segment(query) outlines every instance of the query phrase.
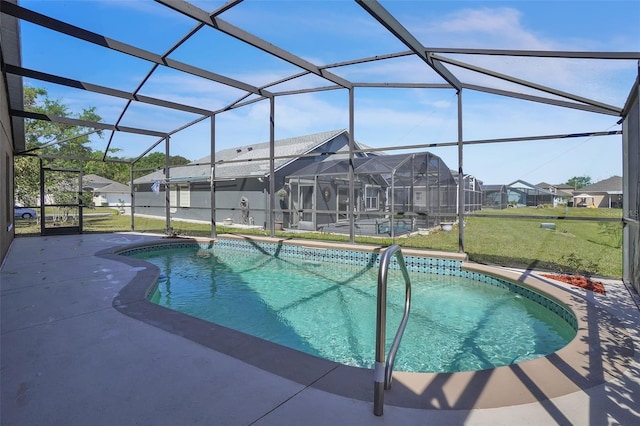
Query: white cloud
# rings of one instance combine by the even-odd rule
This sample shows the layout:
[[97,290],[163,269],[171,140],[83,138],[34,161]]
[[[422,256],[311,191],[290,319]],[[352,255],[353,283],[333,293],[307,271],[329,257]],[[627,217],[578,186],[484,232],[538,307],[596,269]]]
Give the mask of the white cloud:
[[[398,15],[398,19],[427,46],[498,48],[544,50],[568,50],[590,46],[613,50],[611,43],[616,37],[594,33],[592,39],[556,34],[541,26],[532,26],[529,16],[514,8],[483,8],[456,10],[448,15]],[[370,146],[390,146],[455,141],[457,137],[457,100],[453,90],[357,89],[355,93],[355,137]],[[490,183],[507,182],[521,177],[533,181],[544,180],[555,182],[580,174],[615,174],[620,166],[619,146],[602,144],[598,141],[558,141],[471,146],[465,149],[465,170]],[[464,138],[474,139],[606,130],[617,119],[576,111],[570,111],[504,98],[464,91]],[[454,58],[521,78],[617,105],[624,100],[635,77],[635,66],[626,62],[490,57],[461,55]],[[387,54],[391,48],[407,49],[361,10],[354,17],[332,13],[296,20],[298,26],[311,19],[308,33],[325,33],[326,38],[287,40],[301,55],[314,63],[367,56],[373,51]],[[348,98],[346,89],[276,98],[276,139],[348,127]],[[216,110],[239,98],[244,92],[200,78],[161,68],[144,87],[142,94]],[[219,114],[216,118],[216,137],[219,149],[269,140],[269,101],[260,102]],[[348,79],[365,82],[443,82],[422,60],[410,57],[331,70]],[[283,77],[278,68],[252,62],[244,56],[219,46],[211,48],[205,43],[192,51],[211,67],[229,63],[230,76],[243,81],[273,81]],[[196,117],[182,113],[170,114],[163,108],[137,106],[127,113],[125,122],[133,127],[175,129]],[[209,120],[172,136],[172,154],[196,159],[209,154]],[[63,99],[73,105],[95,105],[107,122],[115,122],[124,100],[71,93]],[[255,15],[240,23],[272,25],[258,30],[279,46],[280,30],[265,16]],[[278,90],[330,85],[314,75],[281,85]],[[490,78],[456,70],[465,81],[497,87],[512,88]],[[149,138],[118,138],[119,146],[141,152]],[[457,164],[456,148],[434,149],[454,169]],[[241,17],[245,6],[250,12],[262,8],[260,2],[246,2],[235,8],[233,17]],[[115,7],[147,8],[135,2],[108,2]],[[209,12],[223,2],[207,2],[200,7]],[[148,12],[163,12],[168,8],[154,6]],[[235,68],[236,59],[246,61]],[[336,17],[328,23],[323,17]],[[135,87],[138,80],[125,85]],[[283,14],[279,22],[288,21]],[[459,3],[447,2],[456,7]]]
[[448,47],[462,45],[466,47],[483,47],[540,50],[546,50],[553,49],[553,44],[540,38],[524,28],[521,22],[522,12],[512,8],[481,8],[477,9],[464,9],[458,10],[425,24],[423,21],[410,24],[411,31],[428,46],[441,46]]
[[[428,46],[453,46],[504,49],[541,50],[584,50],[584,46],[591,46],[604,43],[603,36],[598,34],[599,40],[586,40],[556,35],[552,37],[549,31],[533,30],[523,26],[523,13],[514,8],[481,8],[459,10],[426,24],[422,21],[410,25],[411,30]],[[529,58],[471,55],[443,55],[477,66],[556,89],[618,106],[622,106],[635,77],[630,61],[609,61],[585,59]],[[445,65],[465,82],[512,90],[514,86],[484,75],[460,69],[452,65]],[[527,93],[542,94],[519,85],[516,90]],[[615,50],[618,46],[609,44],[605,50]]]

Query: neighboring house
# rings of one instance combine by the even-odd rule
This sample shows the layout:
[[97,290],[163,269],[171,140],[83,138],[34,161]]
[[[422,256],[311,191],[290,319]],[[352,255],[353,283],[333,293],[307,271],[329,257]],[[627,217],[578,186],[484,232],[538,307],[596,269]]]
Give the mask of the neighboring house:
[[119,206],[123,205],[127,206],[131,206],[131,191],[129,186],[120,183],[98,175],[90,174],[82,177],[82,182],[83,192],[92,194],[92,201],[95,206]]
[[573,189],[570,185],[564,184],[550,184],[545,182],[541,182],[536,185],[540,189],[546,190],[553,194],[554,194],[554,206],[561,204],[566,204],[572,198],[573,194]]
[[[216,193],[215,204],[217,221],[221,222],[227,219],[234,223],[251,224],[266,226],[269,217],[270,187],[270,163],[268,159],[270,155],[270,142],[265,142],[218,151],[215,155],[215,185]],[[169,191],[171,208],[170,213],[173,218],[204,221],[210,222],[211,198],[211,157],[207,156],[188,165],[171,168],[168,180],[162,171],[157,171],[134,180],[135,213],[161,217],[165,218],[165,191]],[[286,139],[276,140],[274,144],[274,157],[288,157],[274,159],[275,191],[284,189],[285,177],[311,164],[320,162],[329,158],[348,158],[349,133],[343,129]],[[355,150],[366,148],[356,142]],[[360,153],[355,157],[365,157],[368,155]]]
[[572,195],[573,192],[575,188],[572,186],[565,183],[561,184],[559,184],[555,185],[559,193],[560,191],[564,194]]
[[612,176],[612,177],[581,188],[573,192],[574,206],[581,207],[618,208],[622,208],[623,197],[622,184],[622,177],[618,176]]
[[557,205],[557,200],[555,194],[547,190],[522,180],[517,180],[507,185],[508,199],[509,204],[514,204],[517,206],[537,206],[547,204],[552,204],[555,208]]
[[115,182],[106,186],[93,190],[93,201],[95,206],[117,206],[122,207],[131,205],[131,191],[130,186]]
[[[354,208],[356,232],[362,234],[404,233],[414,231],[421,227],[431,227],[443,221],[455,221],[457,206],[457,183],[446,164],[439,157],[427,152],[358,158],[354,160],[354,203],[349,203],[349,159],[333,159],[310,165],[288,176],[286,180],[286,193],[281,202],[283,209],[293,213],[292,217],[284,217],[283,221],[301,229],[315,230],[320,229],[329,232],[348,232],[349,208]],[[468,199],[475,205],[465,206],[465,210],[475,209],[479,200],[476,190],[481,184],[471,176],[465,176],[465,188],[468,192]]]
[[92,191],[98,188],[101,188],[116,182],[112,180],[95,174],[87,174],[82,177],[82,182],[83,190],[88,189]]
[[483,192],[482,205],[483,208],[496,209],[506,209],[508,205],[508,195],[507,186],[503,184],[499,184],[495,185],[483,185],[482,188]]

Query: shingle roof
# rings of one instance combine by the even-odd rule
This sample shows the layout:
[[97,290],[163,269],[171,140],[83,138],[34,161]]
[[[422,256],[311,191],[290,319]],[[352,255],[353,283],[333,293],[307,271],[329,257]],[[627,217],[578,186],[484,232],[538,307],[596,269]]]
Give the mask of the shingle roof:
[[600,181],[584,187],[577,190],[576,193],[622,193],[622,177],[618,176],[614,176]]
[[116,182],[107,178],[94,174],[89,174],[82,177],[82,183],[84,187],[96,188],[100,188],[105,186]]
[[[549,190],[553,193],[558,197],[568,197],[572,196],[573,189],[570,185],[564,184],[550,184],[546,182],[539,182],[536,186],[545,190]],[[550,190],[552,187],[555,188],[555,192]]]
[[523,180],[517,180],[507,185],[508,189],[514,188],[515,189],[524,189],[537,191],[539,194],[554,195],[554,194],[546,189],[541,188],[537,186]]
[[[257,176],[267,176],[269,172],[269,160],[264,158],[269,158],[269,142],[253,144],[223,150],[216,152],[215,157],[216,162],[224,162],[215,166],[216,178],[231,178]],[[274,167],[276,171],[293,161],[298,157],[310,152],[347,131],[343,129],[290,138],[276,140],[274,146],[275,156],[293,156],[289,158],[274,159]],[[170,180],[207,180],[211,173],[211,156],[206,156],[188,165],[170,169]],[[164,180],[164,175],[162,171],[157,171],[134,180],[134,184],[147,183]]]
[[117,182],[113,183],[105,186],[94,190],[95,193],[129,193],[130,191],[130,187],[121,183]]
[[535,185],[536,186],[543,189],[548,189],[552,187],[558,188],[558,185],[552,184],[550,184],[546,182],[541,182]]

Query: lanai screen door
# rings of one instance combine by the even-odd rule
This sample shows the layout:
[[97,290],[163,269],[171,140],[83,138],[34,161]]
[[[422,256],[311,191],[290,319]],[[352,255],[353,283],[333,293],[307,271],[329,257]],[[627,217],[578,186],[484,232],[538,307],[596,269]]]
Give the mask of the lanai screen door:
[[341,185],[338,187],[336,201],[338,214],[337,212],[336,222],[343,222],[348,221],[349,197],[349,187]]
[[78,170],[50,167],[44,167],[41,162],[40,172],[41,192],[40,196],[41,204],[40,214],[41,226],[41,235],[59,235],[78,234],[82,233],[82,172]]

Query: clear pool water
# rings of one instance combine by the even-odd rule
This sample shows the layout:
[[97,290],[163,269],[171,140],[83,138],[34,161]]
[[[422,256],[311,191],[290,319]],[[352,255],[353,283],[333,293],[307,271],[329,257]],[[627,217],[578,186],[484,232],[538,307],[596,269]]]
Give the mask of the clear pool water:
[[[178,311],[289,347],[348,365],[370,368],[374,366],[377,268],[313,262],[294,259],[281,259],[268,255],[213,249],[181,248],[139,253],[134,256],[159,266],[163,273],[156,290],[150,297],[153,302]],[[451,276],[419,273],[411,273],[412,287],[412,305],[410,318],[396,359],[395,370],[414,372],[453,372],[486,369],[544,356],[560,349],[574,337],[576,331],[559,316],[538,304],[507,290],[469,279]],[[387,349],[391,343],[403,312],[404,296],[404,282],[399,272],[390,270],[388,300]]]

